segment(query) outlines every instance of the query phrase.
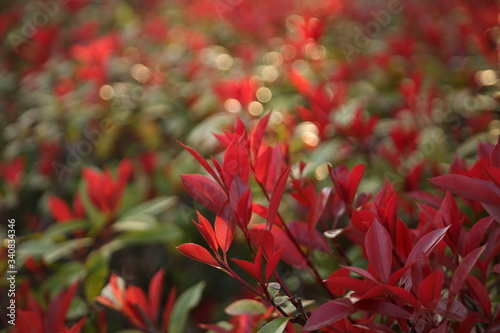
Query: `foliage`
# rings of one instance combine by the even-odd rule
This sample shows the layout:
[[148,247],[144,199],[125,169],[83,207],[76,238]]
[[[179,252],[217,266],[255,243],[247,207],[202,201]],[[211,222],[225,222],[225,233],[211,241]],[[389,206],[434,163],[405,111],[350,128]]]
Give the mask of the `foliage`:
[[462,0],[441,1],[245,0],[39,0],[0,3],[0,130],[0,220],[4,251],[0,251],[0,271],[15,271],[15,297],[8,279],[0,281],[0,307],[16,302],[16,326],[1,315],[1,332],[151,332],[424,332],[495,332],[500,326],[499,290],[500,154],[498,109],[498,4],[492,0],[474,3]]

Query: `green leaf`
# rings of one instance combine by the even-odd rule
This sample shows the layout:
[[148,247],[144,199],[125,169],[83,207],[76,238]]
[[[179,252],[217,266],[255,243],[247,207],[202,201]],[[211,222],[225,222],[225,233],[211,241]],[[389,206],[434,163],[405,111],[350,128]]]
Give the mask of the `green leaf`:
[[55,296],[57,294],[63,289],[67,287],[78,279],[84,270],[84,266],[82,263],[75,261],[71,261],[58,265],[56,272],[49,277],[43,284],[42,290],[49,292],[51,296]]
[[169,196],[162,196],[164,197],[159,197],[140,204],[136,206],[128,211],[119,219],[120,221],[129,220],[140,220],[141,215],[156,215],[174,207],[179,203],[177,197]]
[[86,277],[84,281],[84,288],[85,294],[87,299],[92,300],[99,295],[101,291],[104,287],[109,273],[109,269],[106,257],[99,251],[94,251],[88,256],[85,264],[87,268],[87,273]]
[[168,225],[162,224],[148,230],[141,230],[131,231],[120,235],[114,238],[117,240],[120,240],[128,244],[146,243],[155,242],[163,242],[174,239],[178,238],[181,234],[181,230],[173,225]]
[[63,223],[57,223],[53,224],[44,231],[43,237],[54,237],[62,235],[66,235],[80,229],[87,229],[89,226],[89,221],[80,219],[76,219],[74,220],[66,221]]
[[256,333],[282,333],[285,329],[287,324],[290,319],[291,318],[287,318],[281,317],[282,318],[277,318],[267,324]]
[[201,299],[202,292],[205,286],[205,282],[203,281],[183,292],[180,296],[174,305],[168,327],[169,327],[168,332],[171,333],[181,333],[185,332],[185,328],[187,321],[189,312],[198,304]]
[[48,264],[52,263],[63,257],[67,256],[75,250],[79,248],[86,247],[92,244],[93,240],[90,238],[82,238],[78,239],[74,239],[59,243],[53,248],[50,250],[45,252],[43,256],[44,261]]
[[261,303],[255,300],[247,299],[243,299],[234,302],[228,306],[225,310],[226,313],[233,316],[242,315],[244,314],[251,315],[265,314],[267,312],[267,308]]

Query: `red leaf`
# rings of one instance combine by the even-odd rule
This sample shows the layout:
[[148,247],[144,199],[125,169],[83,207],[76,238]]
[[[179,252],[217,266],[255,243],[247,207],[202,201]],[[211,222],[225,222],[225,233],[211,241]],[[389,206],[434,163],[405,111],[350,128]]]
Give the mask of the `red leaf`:
[[436,305],[435,312],[436,313],[448,318],[455,320],[461,321],[465,319],[468,315],[468,311],[466,307],[461,303],[453,300],[451,304],[447,304],[447,300],[440,298]]
[[[134,325],[142,329],[147,329],[147,324],[146,320],[150,320],[151,316],[150,309],[147,302],[144,292],[139,288],[133,285],[128,287],[126,291],[124,311],[125,315],[132,321]],[[145,315],[148,318],[144,318]]]
[[288,166],[281,174],[278,180],[276,185],[273,190],[270,200],[269,208],[266,226],[267,230],[270,230],[274,223],[274,221],[278,213],[278,208],[280,204],[287,182],[290,171],[291,166]]
[[389,280],[388,285],[396,285],[396,284],[400,286],[404,284],[405,281],[399,281],[404,274],[413,266],[413,263],[411,263],[396,271],[392,274]]
[[303,330],[307,331],[311,331],[318,330],[334,323],[343,319],[356,312],[356,311],[347,299],[338,299],[324,304],[314,311],[303,328]]
[[227,196],[221,188],[221,187],[214,182],[212,180],[205,176],[194,174],[190,174],[186,175],[181,175],[181,180],[187,192],[196,200],[204,206],[209,209],[215,213],[217,213],[222,205],[228,200]]
[[195,150],[184,144],[178,141],[176,141],[180,144],[198,161],[213,178],[222,185],[221,180],[219,176],[206,160]]
[[264,254],[265,258],[270,258],[275,251],[275,244],[274,237],[272,232],[264,229],[259,229],[255,228],[250,230],[249,231],[249,235],[252,242],[256,247],[259,250]]
[[356,291],[354,292],[366,293],[371,290],[375,286],[376,286],[373,282],[369,281],[365,281],[354,278],[347,276],[333,276],[331,275],[325,282],[331,291],[338,296],[342,296],[345,292],[346,289]]
[[[314,249],[326,252],[330,252],[330,248],[324,236],[317,230],[313,230],[312,239],[308,236],[308,226],[305,222],[297,221],[292,221],[288,223],[288,228],[292,237],[301,245],[305,246],[311,249]],[[340,233],[344,229],[341,229]]]
[[284,248],[282,248],[278,250],[268,259],[267,264],[265,270],[265,276],[267,281],[269,280],[280,260],[284,251]]
[[244,182],[248,182],[250,169],[250,163],[248,150],[246,148],[242,137],[235,137],[225,152],[224,157],[223,163],[222,167],[224,172],[224,180],[227,188],[229,189],[235,176],[238,175]]
[[[236,214],[240,223],[242,229],[247,226],[247,221],[249,221],[248,210],[250,204],[250,210],[251,208],[250,187],[237,175],[233,180],[229,193],[230,203],[231,207]],[[246,197],[246,201],[243,201],[240,210],[240,202],[243,197]]]
[[387,283],[391,274],[392,262],[392,243],[388,231],[379,223],[375,220],[372,224],[367,233],[365,239],[365,247],[369,263],[381,281]]
[[426,255],[433,251],[433,250],[439,243],[444,237],[449,227],[448,225],[447,227],[434,230],[425,235],[415,244],[406,261],[406,265],[410,264],[413,261],[422,253]]
[[377,284],[379,283],[378,279],[373,276],[372,274],[365,270],[361,268],[357,267],[350,266],[348,267],[343,267],[355,273],[360,275],[373,282]]
[[469,254],[473,250],[478,248],[486,233],[490,226],[494,218],[488,217],[482,219],[475,224],[469,231],[466,238],[465,245],[465,254]]
[[186,243],[177,247],[177,250],[186,256],[193,259],[215,267],[220,267],[219,263],[215,259],[205,248],[197,244],[191,243]]
[[386,325],[374,322],[366,321],[367,322],[362,322],[354,325],[352,326],[366,330],[370,332],[385,333],[394,333],[396,332],[392,330],[386,326]]
[[444,279],[444,275],[441,270],[436,270],[424,279],[419,286],[417,295],[420,301],[425,308],[433,311],[435,306],[441,295],[442,288]]
[[436,186],[461,196],[461,197],[481,202],[490,205],[498,205],[500,202],[500,196],[495,190],[493,184],[477,179],[473,179],[463,175],[453,174],[446,175],[442,175],[428,180]]
[[216,253],[218,249],[218,245],[216,236],[212,226],[208,220],[202,215],[197,210],[197,214],[199,223],[196,223],[193,219],[193,222],[209,245]]
[[20,309],[18,309],[16,324],[14,332],[17,333],[44,333],[43,320],[37,313],[31,311],[27,311]]
[[231,245],[234,237],[235,226],[236,224],[230,207],[227,201],[220,209],[216,217],[215,222],[215,234],[219,245],[223,252],[226,253]]
[[160,308],[160,301],[162,296],[163,290],[163,283],[165,272],[166,271],[162,268],[153,276],[149,285],[148,293],[148,297],[150,302],[151,310],[151,315],[154,322],[158,321],[159,312]]
[[252,209],[253,203],[252,199],[251,190],[250,189],[243,193],[243,194],[239,200],[237,206],[237,214],[239,218],[240,224],[240,228],[241,226],[242,230],[246,230],[251,219],[252,215]]
[[64,291],[59,294],[50,304],[47,311],[48,316],[47,321],[47,326],[50,330],[58,332],[60,331],[64,331],[65,327],[65,323],[66,315],[69,309],[71,302],[78,287],[79,280],[71,285]]
[[176,287],[172,287],[172,288],[169,292],[166,303],[165,302],[164,310],[162,314],[162,324],[163,332],[167,332],[169,324],[171,314],[174,304],[176,297],[177,290]]
[[364,174],[366,167],[362,164],[358,164],[352,168],[349,175],[347,183],[347,185],[349,193],[349,203],[352,203],[353,200],[360,182]]
[[51,213],[55,218],[58,222],[64,222],[62,221],[73,219],[72,214],[67,204],[61,199],[57,197],[53,196],[49,196],[48,201],[49,209]]
[[458,266],[454,273],[453,277],[451,281],[449,291],[448,302],[451,303],[455,298],[462,287],[468,275],[475,265],[484,250],[484,246],[473,251],[466,256]]
[[403,300],[405,301],[416,309],[420,309],[420,304],[415,296],[404,288],[392,286],[384,286],[388,289]]
[[457,331],[457,333],[469,333],[474,332],[473,329],[474,325],[478,322],[479,313],[473,313],[469,315],[468,315],[466,319],[461,323]]
[[400,307],[391,303],[387,301],[378,300],[372,299],[367,300],[362,300],[353,304],[356,308],[360,310],[367,311],[377,314],[393,317],[408,319],[411,317],[411,314]]
[[[249,274],[258,281],[262,281],[261,274],[261,268],[256,266],[254,263],[247,261],[234,258],[230,259],[234,262]],[[257,256],[261,256],[260,250],[257,255]]]
[[[275,249],[285,248],[286,250],[283,254],[282,259],[289,264],[297,268],[303,269],[307,267],[307,262],[304,258],[302,254],[297,248],[286,232],[281,228],[277,226],[272,226],[271,232],[274,238]],[[258,224],[253,227],[255,229],[265,229],[265,225],[261,224]]]
[[499,136],[497,143],[493,149],[490,156],[490,162],[491,166],[495,167],[500,168],[500,138]]
[[250,142],[252,157],[253,160],[255,164],[255,162],[258,156],[259,150],[260,147],[266,130],[267,125],[271,115],[271,112],[267,114],[267,115],[260,119],[257,125],[253,130],[250,138]]
[[[339,285],[334,281],[331,281],[329,284],[329,279],[336,278],[349,278],[350,276],[350,271],[345,268],[341,268],[330,274],[329,278],[325,280],[326,285],[327,284],[328,288],[334,295],[339,296],[339,297],[344,295],[347,291],[347,289]],[[362,281],[355,279],[357,281],[362,282]]]
[[491,301],[489,297],[489,294],[484,284],[479,281],[475,276],[469,275],[466,280],[466,284],[472,296],[476,301],[487,317],[491,317]]
[[324,210],[330,196],[331,190],[332,192],[332,187],[327,187],[323,189],[315,197],[312,206],[310,209],[307,222],[308,224],[308,228],[309,236],[312,242],[313,233],[318,222]]

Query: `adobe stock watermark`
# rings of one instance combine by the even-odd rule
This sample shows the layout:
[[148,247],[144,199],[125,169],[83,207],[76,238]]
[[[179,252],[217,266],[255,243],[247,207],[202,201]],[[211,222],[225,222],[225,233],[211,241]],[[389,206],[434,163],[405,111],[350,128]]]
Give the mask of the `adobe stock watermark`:
[[37,10],[23,17],[21,21],[22,23],[19,32],[11,32],[6,36],[12,47],[16,53],[19,51],[19,46],[28,43],[37,33],[39,29],[47,25],[60,11],[62,6],[68,3],[70,0],[38,0],[36,2]]
[[212,2],[216,12],[220,19],[224,19],[224,15],[228,12],[232,12],[236,6],[240,5],[243,1],[244,0],[212,0]]
[[142,86],[137,86],[130,89],[129,93],[123,96],[113,98],[110,105],[111,111],[109,115],[101,120],[95,128],[90,129],[85,127],[82,131],[82,139],[76,143],[65,147],[67,152],[64,163],[56,161],[51,164],[53,170],[59,181],[64,181],[66,174],[71,174],[83,161],[83,159],[93,153],[95,149],[102,141],[106,134],[116,129],[117,124],[124,121],[142,101],[146,100],[147,92]]
[[373,38],[374,38],[380,34],[383,28],[387,27],[392,22],[393,16],[402,12],[403,6],[400,0],[389,0],[385,9],[375,10],[371,10],[370,14],[373,19],[369,21],[362,27],[356,25],[353,29],[353,35],[351,38],[343,37],[338,37],[337,42],[342,52],[349,63],[353,54],[360,54],[362,49],[367,48],[371,43]]

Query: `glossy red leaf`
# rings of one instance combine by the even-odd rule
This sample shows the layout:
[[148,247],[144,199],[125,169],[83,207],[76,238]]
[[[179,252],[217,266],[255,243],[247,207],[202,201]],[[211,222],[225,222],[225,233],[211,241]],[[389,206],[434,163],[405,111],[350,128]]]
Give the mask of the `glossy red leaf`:
[[222,190],[220,186],[207,177],[205,176],[194,174],[188,174],[186,175],[181,175],[181,180],[187,192],[196,200],[204,206],[211,210],[212,212],[217,213],[222,205],[228,200],[226,193]]
[[310,209],[307,222],[308,226],[308,230],[309,236],[312,242],[313,233],[320,218],[324,210],[330,196],[331,190],[332,192],[332,187],[326,187],[319,192],[314,198],[314,200]]
[[234,236],[235,227],[236,225],[235,220],[228,202],[226,202],[220,209],[216,217],[215,222],[215,234],[219,245],[223,252],[227,252],[231,246]]
[[291,166],[288,166],[281,174],[273,190],[270,200],[269,208],[266,227],[269,231],[274,224],[275,219],[278,214],[278,209],[285,189],[290,171]]
[[253,228],[248,233],[252,242],[256,247],[257,249],[261,251],[266,258],[270,258],[275,251],[275,244],[274,237],[271,231],[265,229]]
[[265,268],[265,276],[267,281],[269,281],[269,280],[277,266],[280,261],[285,248],[281,248],[278,250],[268,259],[267,264]]
[[389,279],[388,285],[394,286],[395,285],[400,286],[404,284],[405,283],[405,279],[400,280],[407,271],[410,270],[414,263],[410,263],[394,272]]
[[288,224],[288,228],[292,236],[300,245],[305,246],[311,249],[314,249],[326,252],[330,252],[330,247],[327,242],[325,237],[317,230],[313,230],[312,239],[308,234],[308,227],[307,223],[299,221],[290,221]]
[[223,161],[222,168],[224,172],[224,180],[227,188],[229,189],[235,176],[238,175],[244,182],[248,182],[250,170],[250,164],[249,153],[244,143],[243,138],[237,138],[235,137],[225,152]]
[[500,202],[500,196],[494,189],[493,184],[477,179],[473,179],[463,175],[453,174],[446,175],[442,175],[429,180],[436,186],[461,196],[461,197],[481,202],[490,205],[498,205]]
[[388,231],[379,223],[375,220],[372,224],[367,233],[365,239],[365,248],[369,263],[369,264],[382,282],[387,283],[391,274],[392,262],[392,243]]
[[376,284],[369,280],[365,281],[357,279],[352,277],[346,276],[333,276],[331,275],[325,282],[331,291],[338,296],[342,296],[346,290],[351,290],[356,292],[365,293],[369,292]]
[[269,120],[271,115],[271,112],[265,116],[261,118],[256,126],[253,130],[250,137],[250,145],[252,154],[252,158],[254,161],[257,159],[259,151],[266,129]]
[[407,265],[419,257],[422,252],[427,255],[441,242],[450,226],[447,227],[434,230],[430,232],[425,235],[415,244],[406,261]]
[[166,271],[162,268],[153,276],[149,285],[148,294],[151,310],[151,315],[154,322],[158,322],[158,317],[160,313],[160,302],[163,292],[163,287],[165,272]]
[[218,248],[217,238],[216,237],[215,232],[212,226],[208,220],[199,212],[197,210],[198,223],[196,223],[193,219],[193,222],[209,245],[211,249],[217,252]]
[[177,142],[185,149],[201,164],[204,168],[215,180],[221,184],[221,180],[219,176],[206,160],[195,150],[188,146],[178,141]]
[[480,307],[487,317],[491,317],[491,302],[489,294],[484,284],[475,277],[473,275],[469,275],[466,280],[466,284],[469,291],[471,295]]
[[[261,270],[260,266],[258,267],[253,263],[249,261],[237,259],[235,258],[231,258],[231,260],[258,281],[262,281],[261,274]],[[257,255],[257,256],[261,256],[260,251]]]
[[420,309],[420,304],[416,297],[411,293],[407,290],[403,288],[394,286],[384,286],[401,299],[412,306],[416,309]]
[[318,330],[341,320],[356,312],[356,311],[349,302],[345,299],[339,299],[337,300],[331,301],[322,305],[316,310],[314,311],[304,327],[303,330],[307,331],[311,331]]
[[186,243],[177,247],[177,250],[186,256],[193,259],[215,267],[220,267],[219,263],[215,259],[205,248],[197,244],[191,243]]
[[358,164],[352,168],[349,174],[348,180],[347,183],[349,194],[348,202],[352,204],[357,189],[366,169],[366,166],[362,164]]
[[[280,248],[284,248],[287,250],[283,252],[282,260],[293,266],[297,268],[303,269],[307,267],[307,262],[300,251],[297,248],[286,232],[281,228],[277,226],[272,226],[271,232],[274,238],[275,250]],[[267,227],[263,224],[259,224],[252,227],[255,229],[264,229]]]
[[485,173],[495,185],[498,188],[500,188],[500,168],[496,167],[494,167],[484,166],[484,171]]
[[232,209],[237,216],[239,222],[241,227],[245,228],[250,217],[248,212],[249,208],[251,211],[251,204],[252,204],[250,195],[251,195],[250,187],[237,175],[236,175],[233,181],[229,192],[230,204]]
[[391,317],[395,317],[400,318],[407,319],[411,318],[411,314],[400,307],[390,302],[381,300],[369,299],[367,300],[362,300],[357,302],[353,304],[357,309],[374,313]]
[[475,265],[477,261],[483,252],[484,250],[484,246],[473,251],[466,256],[458,266],[454,273],[453,277],[450,284],[448,300],[451,303],[455,298],[459,292],[463,285],[468,275]]
[[444,275],[442,271],[436,270],[424,279],[418,287],[418,291],[417,294],[418,298],[424,307],[432,312],[440,297],[443,287]]
[[473,225],[469,231],[466,238],[465,245],[465,255],[469,254],[473,250],[477,249],[484,238],[487,232],[493,221],[494,218],[488,217],[482,219]]
[[[350,271],[345,268],[340,268],[333,272],[325,281],[326,284],[331,293],[332,293],[337,296],[342,296],[347,292],[347,288],[345,288],[335,282],[334,280],[329,282],[330,279],[335,278],[349,278],[350,276]],[[356,279],[356,281],[358,281],[363,282],[361,281]]]
[[366,270],[358,267],[350,266],[346,267],[342,266],[345,268],[377,284],[379,283],[379,280]]

